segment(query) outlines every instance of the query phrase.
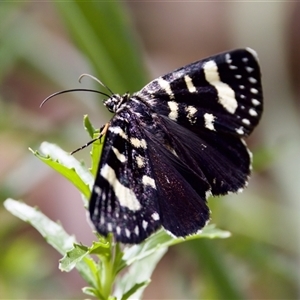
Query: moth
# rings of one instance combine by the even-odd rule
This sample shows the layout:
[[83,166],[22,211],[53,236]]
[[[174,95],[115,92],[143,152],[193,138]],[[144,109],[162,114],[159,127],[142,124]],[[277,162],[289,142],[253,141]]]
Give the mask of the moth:
[[216,196],[241,192],[247,184],[251,169],[251,154],[243,139],[249,135],[257,125],[261,117],[263,109],[263,98],[260,69],[256,52],[248,48],[221,53],[190,64],[153,80],[139,91],[130,95],[111,94],[103,103],[114,115],[102,132],[104,134],[103,148],[95,181],[92,191],[89,206],[90,218],[99,234],[106,236],[111,232],[116,241],[128,244],[139,244],[161,227],[173,236],[184,237],[199,232],[206,224],[210,217],[207,199],[210,195]]

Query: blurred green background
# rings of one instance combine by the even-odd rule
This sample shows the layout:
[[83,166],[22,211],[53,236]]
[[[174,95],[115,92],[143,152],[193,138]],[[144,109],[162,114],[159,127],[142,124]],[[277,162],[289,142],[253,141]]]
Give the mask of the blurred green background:
[[[67,231],[76,235],[78,241],[89,245],[93,238],[79,194],[68,182],[42,164],[28,151],[28,147],[36,149],[43,140],[58,144],[67,151],[71,151],[86,143],[89,139],[82,126],[82,115],[88,114],[96,127],[103,125],[110,117],[97,94],[75,93],[57,97],[40,109],[39,105],[44,98],[57,90],[80,87],[100,89],[98,85],[86,77],[80,85],[77,79],[83,73],[89,73],[99,78],[116,93],[135,92],[151,79],[198,59],[229,49],[249,46],[257,51],[261,62],[265,100],[265,110],[262,121],[248,142],[254,154],[254,173],[248,187],[242,195],[211,199],[212,220],[218,227],[232,232],[232,237],[224,240],[198,240],[171,248],[154,273],[152,282],[144,294],[144,299],[299,299],[299,269],[300,150],[299,120],[300,80],[300,2],[139,2],[135,1],[115,2],[55,2],[4,2],[0,6],[0,189],[1,203],[7,197],[21,199],[30,205],[37,206],[53,220],[60,220]],[[76,273],[60,273],[57,268],[60,255],[50,248],[32,228],[11,215],[0,205],[0,299],[74,299],[83,298],[80,288],[86,285]],[[88,162],[89,150],[83,150],[75,156]]]

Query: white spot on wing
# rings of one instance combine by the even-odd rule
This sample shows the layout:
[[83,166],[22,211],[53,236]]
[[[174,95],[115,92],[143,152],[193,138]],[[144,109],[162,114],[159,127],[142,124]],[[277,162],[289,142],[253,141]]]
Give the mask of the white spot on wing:
[[114,170],[107,164],[106,164],[101,168],[100,173],[108,182],[111,186],[114,191],[115,194],[119,201],[121,206],[126,207],[131,210],[136,211],[141,209],[141,205],[137,198],[132,190],[128,188],[121,184],[117,178]]
[[156,212],[151,215],[152,219],[156,221],[160,219],[159,214]]
[[247,66],[246,69],[247,72],[250,73],[254,70],[254,68]]
[[206,191],[205,194],[206,199],[207,199],[212,195],[211,190],[212,189],[210,189]]
[[135,157],[138,168],[141,168],[145,166],[145,162],[143,157],[139,155]]
[[250,110],[249,108],[249,114],[252,116],[256,117],[258,115],[256,111],[255,110],[251,108]]
[[94,191],[99,197],[101,193],[101,188],[100,187],[95,185],[94,187]]
[[249,120],[244,118],[243,120],[242,118],[242,122],[247,125],[250,125],[250,121]]
[[258,90],[254,88],[252,88],[251,87],[250,92],[254,94],[258,94]]
[[168,183],[169,185],[170,183],[170,182],[167,176],[165,175],[166,180]]
[[137,148],[141,148],[145,149],[147,148],[147,144],[145,140],[143,139],[139,140],[141,139],[135,138],[130,138],[130,142],[133,146]]
[[243,127],[241,127],[237,129],[236,128],[236,132],[240,135],[244,135],[244,132]]
[[143,184],[145,185],[149,185],[153,188],[156,189],[155,180],[152,178],[146,175],[144,175],[142,179]]
[[125,228],[125,233],[128,238],[130,238],[131,233],[130,232],[128,228]]
[[196,122],[197,118],[198,117],[195,117],[196,112],[197,114],[197,109],[193,106],[187,106],[185,109],[185,110],[187,113],[187,117],[190,123],[193,124]]
[[254,83],[253,84],[257,83],[257,79],[256,79],[253,77],[249,77],[248,79],[250,83]]
[[143,219],[142,225],[144,229],[145,231],[148,225],[148,222],[144,220]]
[[204,115],[205,126],[206,128],[211,130],[215,130],[214,126],[214,122],[215,118],[212,114],[206,113]]
[[139,235],[139,229],[137,225],[136,224],[134,231],[137,236]]
[[116,228],[116,231],[117,235],[120,235],[121,231],[121,229],[118,225]]
[[116,156],[119,160],[120,162],[124,163],[126,161],[126,157],[122,154],[120,153],[118,149],[112,146],[112,149]]
[[119,134],[122,138],[127,140],[128,138],[128,137],[121,127],[117,126],[115,127],[111,127],[111,126],[107,129],[111,132],[116,133],[114,134]]
[[256,106],[260,105],[260,102],[256,99],[252,99],[252,104]]
[[233,89],[227,84],[221,81],[220,77],[219,76],[217,64],[212,60],[210,60],[205,63],[203,67],[206,80],[212,85],[216,88],[218,95],[219,99],[218,100],[221,105],[229,112],[233,114],[236,110],[238,106],[238,104],[235,98],[235,94]]
[[177,103],[174,101],[168,101],[168,105],[170,109],[170,113],[169,113],[168,117],[173,120],[176,121],[178,117],[178,112],[179,106],[178,108],[178,103]]
[[165,80],[161,77],[157,78],[157,81],[161,88],[168,94],[171,99],[174,99],[174,95],[171,89],[169,82]]
[[243,188],[239,188],[236,192],[237,193],[242,193],[244,189]]
[[232,62],[232,61],[231,57],[229,53],[226,53],[225,55],[225,59],[228,64],[231,64]]
[[191,78],[187,75],[185,75],[184,78],[185,82],[189,92],[191,93],[195,93],[196,91],[196,89],[193,83]]
[[102,215],[101,215],[100,219],[100,223],[102,226],[105,222],[104,216]]
[[106,226],[107,226],[107,230],[110,232],[112,232],[112,224],[111,223],[107,223]]

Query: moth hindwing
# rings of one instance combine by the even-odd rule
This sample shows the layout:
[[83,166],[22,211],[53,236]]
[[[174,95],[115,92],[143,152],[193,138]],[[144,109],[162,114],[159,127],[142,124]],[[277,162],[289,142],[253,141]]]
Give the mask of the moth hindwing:
[[247,48],[226,52],[198,61],[167,74],[152,81],[139,91],[132,95],[126,94],[122,96],[115,94],[104,101],[104,105],[115,114],[107,126],[103,149],[90,201],[89,209],[92,222],[99,233],[106,237],[111,231],[117,241],[131,244],[140,243],[161,226],[171,234],[178,237],[184,237],[195,233],[202,229],[209,219],[209,211],[206,201],[208,195],[223,195],[233,192],[240,192],[247,184],[251,166],[251,155],[242,138],[249,135],[259,122],[263,108],[263,101],[260,70],[256,54],[252,49]]

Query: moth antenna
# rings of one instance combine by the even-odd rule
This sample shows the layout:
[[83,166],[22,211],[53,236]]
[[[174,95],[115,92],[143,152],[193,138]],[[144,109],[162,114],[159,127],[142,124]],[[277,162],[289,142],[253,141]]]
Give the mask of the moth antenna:
[[40,105],[40,108],[49,100],[52,98],[61,94],[72,92],[81,91],[88,92],[92,92],[100,94],[105,96],[109,98],[111,96],[107,94],[96,90],[90,89],[67,89],[69,90],[64,90],[57,92],[54,93],[50,95],[46,98],[44,99]]
[[92,75],[85,73],[81,75],[80,76],[78,80],[81,84],[81,79],[84,77],[89,77],[97,82],[109,91],[112,95],[114,94],[111,89],[102,82],[97,78]]

